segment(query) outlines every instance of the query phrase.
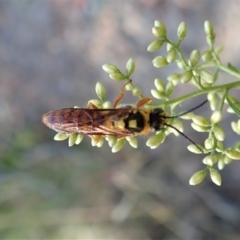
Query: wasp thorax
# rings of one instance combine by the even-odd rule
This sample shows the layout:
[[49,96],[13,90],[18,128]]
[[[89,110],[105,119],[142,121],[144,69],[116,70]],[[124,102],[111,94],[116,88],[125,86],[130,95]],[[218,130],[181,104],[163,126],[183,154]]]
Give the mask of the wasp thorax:
[[150,114],[150,125],[153,130],[157,131],[161,130],[166,120],[165,113],[163,109],[159,108],[155,108]]

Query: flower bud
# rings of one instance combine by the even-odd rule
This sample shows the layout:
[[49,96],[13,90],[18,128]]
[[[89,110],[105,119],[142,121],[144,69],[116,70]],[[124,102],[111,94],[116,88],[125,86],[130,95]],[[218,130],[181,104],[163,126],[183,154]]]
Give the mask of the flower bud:
[[217,110],[219,111],[214,111],[211,116],[211,122],[215,124],[220,122],[222,119],[222,115],[221,111]]
[[195,66],[198,62],[200,58],[200,52],[197,50],[193,50],[190,55],[190,59],[189,59],[191,66]]
[[217,125],[214,125],[213,130],[215,136],[217,140],[222,141],[224,141],[225,137],[225,133],[221,127]]
[[181,82],[184,83],[188,83],[192,78],[192,71],[190,70],[185,72],[181,75]]
[[165,92],[165,84],[163,80],[157,78],[157,79],[154,80],[154,84],[157,90],[161,92]]
[[114,153],[115,153],[121,150],[123,147],[125,143],[125,139],[118,139],[115,145],[113,146],[111,151]]
[[156,40],[150,43],[147,49],[147,51],[152,52],[154,52],[160,49],[162,46],[164,42],[162,39],[157,39],[159,40]]
[[81,142],[84,136],[82,135],[84,134],[79,134],[78,133],[77,138],[75,142],[76,145],[79,145]]
[[208,61],[212,60],[213,56],[212,57],[212,52],[209,50],[205,51],[202,55],[203,62],[204,61]]
[[165,38],[166,36],[166,28],[162,27],[154,26],[152,29],[152,33],[155,37],[160,38]]
[[121,81],[127,79],[127,77],[120,72],[115,72],[117,73],[113,73],[109,74],[109,77],[114,80],[119,81]]
[[178,27],[177,32],[177,34],[180,40],[183,40],[185,37],[187,33],[187,25],[183,22],[182,21]]
[[225,166],[225,164],[223,158],[220,158],[218,161],[218,168],[219,170],[223,170]]
[[192,119],[194,123],[200,126],[207,127],[211,125],[210,121],[206,118],[198,115],[195,115]]
[[129,77],[134,71],[135,69],[135,63],[131,57],[126,64],[126,71]]
[[110,74],[113,73],[119,73],[120,71],[117,67],[111,64],[106,64],[102,65],[103,70],[108,73]]
[[171,95],[174,89],[174,86],[172,82],[168,82],[166,86],[166,88],[165,93],[167,97]]
[[213,75],[209,72],[204,70],[202,70],[200,74],[201,78],[203,78],[205,82],[206,81],[207,83],[211,83],[209,84],[213,83],[214,79]]
[[210,149],[212,149],[214,144],[214,140],[211,138],[209,138],[205,140],[204,144],[205,148],[209,150]]
[[210,21],[205,21],[204,24],[204,30],[207,36],[211,37],[209,38],[214,38],[215,36],[213,27]]
[[129,137],[130,136],[126,137],[126,140],[129,142],[130,146],[134,147],[132,148],[137,148],[138,146],[138,142],[136,138],[137,137],[131,137],[133,136]]
[[155,57],[152,61],[152,62],[154,66],[154,67],[161,68],[159,67],[163,67],[167,65],[168,65],[168,63],[165,57],[161,56],[159,56]]
[[152,96],[157,99],[161,99],[165,98],[165,94],[164,93],[159,91],[155,89],[152,89],[151,92]]
[[191,144],[187,147],[189,151],[194,153],[197,154],[202,154],[202,151],[199,150],[202,149],[202,146],[198,145],[197,146],[193,144]]
[[112,107],[112,105],[110,101],[106,101],[102,104],[102,108],[107,109]]
[[207,172],[207,170],[205,169],[200,171],[199,171],[193,174],[189,181],[189,184],[192,185],[196,185],[202,182],[206,176]]
[[69,147],[72,147],[75,143],[78,137],[78,134],[73,134],[69,136],[68,143]]
[[173,48],[167,52],[167,54],[166,58],[169,64],[170,63],[171,63],[175,61],[176,59],[176,50]]
[[208,128],[203,126],[197,125],[196,123],[192,122],[191,124],[192,128],[198,132],[208,132]]
[[159,133],[153,136],[152,136],[147,140],[146,145],[152,149],[154,149],[158,147],[165,139],[165,134],[163,131]]
[[59,132],[54,136],[54,140],[57,141],[61,141],[65,140],[70,136],[64,133]]
[[134,87],[132,91],[133,95],[133,96],[137,96],[141,95],[141,89],[138,87]]
[[230,158],[230,159],[239,160],[240,160],[240,152],[234,149],[227,149],[225,152],[226,156]]
[[221,180],[222,182],[221,177],[221,175],[219,173],[216,169],[211,168],[210,171],[210,175],[211,179],[216,185],[220,186],[221,184]]
[[95,88],[95,89],[97,96],[102,100],[100,101],[104,101],[106,93],[106,91],[103,85],[104,84],[102,84],[99,82],[97,82]]

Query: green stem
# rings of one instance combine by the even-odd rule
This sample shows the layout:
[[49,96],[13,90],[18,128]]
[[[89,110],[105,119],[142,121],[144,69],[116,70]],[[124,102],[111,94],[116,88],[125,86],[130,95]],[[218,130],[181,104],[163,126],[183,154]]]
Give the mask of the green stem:
[[223,71],[224,71],[238,78],[240,78],[240,73],[238,73],[223,65],[218,65],[217,67]]
[[203,89],[193,92],[189,94],[184,95],[184,96],[167,101],[161,103],[151,104],[151,106],[156,107],[161,107],[163,105],[169,105],[182,102],[188,99],[190,99],[196,96],[201,95],[205,93],[207,93],[211,91],[222,90],[229,90],[233,88],[239,87],[240,85],[240,81],[235,81],[237,82],[234,82],[217,86],[214,86]]

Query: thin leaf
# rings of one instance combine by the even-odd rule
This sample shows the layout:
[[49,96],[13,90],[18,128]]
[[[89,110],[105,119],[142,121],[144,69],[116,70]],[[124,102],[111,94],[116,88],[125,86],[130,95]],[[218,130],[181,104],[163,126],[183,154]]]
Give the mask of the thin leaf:
[[228,63],[228,68],[237,73],[240,73],[240,70],[234,66],[230,63]]
[[240,109],[238,108],[237,107],[230,99],[229,97],[226,97],[227,101],[229,105],[238,116],[240,117]]

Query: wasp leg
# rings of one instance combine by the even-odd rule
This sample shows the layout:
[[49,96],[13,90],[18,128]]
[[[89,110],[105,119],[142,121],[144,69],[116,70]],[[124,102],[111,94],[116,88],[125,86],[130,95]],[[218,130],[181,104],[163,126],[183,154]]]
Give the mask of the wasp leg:
[[152,100],[152,98],[144,98],[140,100],[139,100],[137,104],[136,105],[137,108],[139,108],[145,105],[146,104],[150,103]]
[[113,108],[117,108],[116,107],[122,99],[124,96],[124,94],[125,86],[132,82],[132,80],[130,80],[122,86],[120,90],[120,93],[116,98],[114,102]]

